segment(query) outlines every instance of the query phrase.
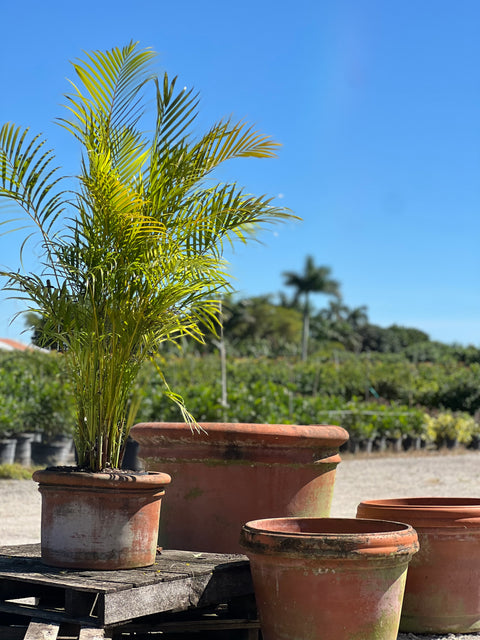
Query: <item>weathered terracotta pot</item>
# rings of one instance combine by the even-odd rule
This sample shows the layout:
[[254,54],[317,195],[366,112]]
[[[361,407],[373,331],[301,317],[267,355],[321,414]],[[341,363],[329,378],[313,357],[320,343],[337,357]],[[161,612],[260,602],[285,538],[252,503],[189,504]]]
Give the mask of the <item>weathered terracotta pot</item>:
[[364,501],[358,506],[357,517],[365,518],[393,519],[412,525],[417,531],[421,550],[413,559],[409,569],[400,629],[407,632],[432,633],[466,633],[480,630],[480,498],[441,498],[427,497]]
[[135,426],[130,434],[140,444],[139,455],[147,470],[165,470],[173,479],[160,525],[160,544],[166,548],[225,553],[240,552],[238,540],[240,529],[245,522],[261,517],[300,516],[329,516],[336,468],[340,460],[339,447],[348,440],[348,433],[339,426],[263,425],[257,424],[201,423],[206,432],[194,433],[183,423],[143,423]]
[[41,540],[41,556],[44,563],[57,567],[91,569],[122,569],[152,565],[155,561],[161,500],[165,492],[164,488],[170,481],[170,476],[164,473],[141,474],[116,472],[89,473],[74,470],[48,469],[36,471],[32,478],[39,483],[39,490],[42,495]]
[[417,536],[412,527],[400,523],[369,520],[323,518],[317,519],[283,518],[259,520],[247,523],[242,529],[241,543],[250,562],[262,632],[264,640],[355,640],[396,640],[398,631],[407,568],[411,557],[418,549]]

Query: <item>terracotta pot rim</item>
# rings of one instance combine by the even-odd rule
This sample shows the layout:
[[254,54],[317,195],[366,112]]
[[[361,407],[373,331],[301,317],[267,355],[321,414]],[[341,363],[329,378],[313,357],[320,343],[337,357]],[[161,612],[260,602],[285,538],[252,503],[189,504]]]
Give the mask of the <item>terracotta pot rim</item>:
[[247,552],[266,554],[278,553],[310,556],[317,554],[326,557],[339,557],[345,559],[363,557],[375,557],[410,556],[418,551],[418,541],[416,531],[406,523],[383,520],[347,518],[293,518],[277,518],[257,520],[246,523],[242,529],[241,544]]
[[[325,537],[332,536],[336,538],[340,536],[345,537],[361,534],[383,535],[410,530],[412,527],[406,523],[394,521],[370,519],[322,517],[293,517],[269,518],[254,520],[246,523],[244,527],[256,533],[281,536],[314,537]],[[292,525],[297,526],[302,530],[292,530]]]
[[360,503],[362,505],[372,506],[380,508],[411,509],[432,509],[433,507],[448,510],[453,510],[464,507],[469,508],[480,507],[480,498],[470,497],[416,497],[394,498],[383,499],[365,500]]
[[338,425],[303,425],[281,424],[233,423],[202,422],[198,424],[205,430],[199,433],[194,431],[185,423],[151,422],[137,423],[132,429],[131,434],[133,438],[140,441],[152,438],[159,440],[164,439],[192,442],[202,442],[209,445],[222,445],[229,443],[232,439],[245,445],[251,443],[258,446],[259,442],[275,446],[291,446],[294,439],[296,447],[307,448],[318,447],[323,441],[326,447],[337,448],[346,442],[349,436],[347,431]]
[[459,528],[463,530],[470,529],[473,533],[480,528],[480,498],[449,498],[435,497],[421,498],[399,498],[376,500],[367,500],[360,503],[357,508],[357,518],[376,518],[406,521],[414,527],[423,531],[430,529],[448,529],[453,530]]
[[78,470],[74,468],[66,469],[61,467],[53,468],[38,470],[33,473],[32,478],[41,485],[86,486],[108,488],[119,490],[123,488],[132,490],[139,489],[148,489],[157,490],[161,487],[171,482],[171,478],[167,473],[151,471],[146,472],[123,472],[115,470],[97,473]]

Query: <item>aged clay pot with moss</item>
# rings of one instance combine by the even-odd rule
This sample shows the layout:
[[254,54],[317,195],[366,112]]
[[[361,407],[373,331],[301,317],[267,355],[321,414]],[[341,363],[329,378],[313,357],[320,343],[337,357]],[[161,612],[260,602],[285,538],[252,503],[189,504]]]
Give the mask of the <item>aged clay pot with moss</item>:
[[143,423],[135,426],[130,433],[139,444],[139,455],[147,470],[162,470],[173,477],[160,525],[160,544],[167,548],[228,553],[240,551],[238,540],[240,529],[246,521],[263,517],[300,516],[329,516],[336,470],[340,460],[339,447],[348,440],[348,434],[343,428],[336,426],[312,425],[308,426],[223,423],[202,423],[203,432],[195,433],[185,423]]
[[417,535],[410,525],[384,521],[326,518],[282,518],[259,520],[247,523],[242,529],[241,544],[250,562],[263,640],[355,640],[396,640],[398,631],[407,567],[412,556],[418,549]]
[[155,561],[160,514],[161,500],[165,493],[164,487],[170,483],[170,476],[164,473],[154,473],[142,474],[117,471],[94,473],[56,468],[35,471],[32,478],[39,483],[39,490],[42,495],[41,536],[41,560],[46,564],[58,567],[105,570],[125,569],[152,565]]
[[430,633],[466,633],[480,630],[480,498],[451,498],[422,497],[364,501],[358,506],[357,517],[364,518],[392,519],[410,524],[417,530],[421,549],[411,562],[408,574],[400,630],[407,632]]

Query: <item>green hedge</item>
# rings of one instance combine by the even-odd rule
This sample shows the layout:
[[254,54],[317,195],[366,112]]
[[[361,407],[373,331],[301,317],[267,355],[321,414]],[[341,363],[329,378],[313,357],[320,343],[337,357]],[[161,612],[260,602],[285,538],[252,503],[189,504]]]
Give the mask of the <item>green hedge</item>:
[[[435,364],[423,362],[416,365],[397,355],[367,356],[339,352],[323,354],[305,363],[293,359],[241,358],[227,360],[228,405],[223,407],[219,356],[215,355],[199,357],[181,357],[170,355],[160,363],[170,387],[182,395],[188,408],[199,421],[215,421],[314,424],[325,423],[342,424],[354,438],[397,437],[419,435],[440,446],[445,438],[434,430],[431,422],[440,415],[453,416],[458,438],[466,445],[478,433],[478,425],[472,418],[480,408],[480,365],[449,361]],[[13,434],[25,431],[41,431],[48,435],[72,431],[74,424],[74,411],[69,386],[63,371],[61,355],[36,352],[0,352],[0,434]],[[164,396],[164,384],[150,364],[142,372],[143,399],[137,420],[158,421],[177,421],[182,419],[178,407]]]
[[0,352],[0,436],[13,435],[24,432],[41,432],[47,436],[72,432],[74,425],[74,412],[71,392],[62,367],[61,356],[54,353],[28,352]]

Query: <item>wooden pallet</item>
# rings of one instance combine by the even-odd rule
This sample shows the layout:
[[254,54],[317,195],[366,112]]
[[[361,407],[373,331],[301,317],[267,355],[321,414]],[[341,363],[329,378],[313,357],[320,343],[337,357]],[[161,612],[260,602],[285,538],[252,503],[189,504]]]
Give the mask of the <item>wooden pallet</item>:
[[224,621],[220,624],[214,620],[197,623],[167,623],[154,628],[138,625],[131,629],[123,628],[119,630],[113,629],[107,630],[99,628],[87,627],[80,627],[74,631],[70,629],[65,636],[60,623],[50,623],[38,620],[33,620],[26,626],[19,625],[10,627],[0,626],[0,639],[5,640],[56,640],[62,638],[68,638],[68,640],[114,640],[121,637],[121,640],[159,639],[158,632],[165,633],[169,639],[179,633],[183,636],[190,633],[194,638],[198,638],[200,633],[207,633],[209,638],[212,632],[223,631],[229,631],[229,637],[241,637],[233,634],[239,631],[243,632],[241,638],[248,640],[258,640],[259,634],[259,625],[253,621],[236,620]]
[[[0,548],[0,625],[2,616],[12,616],[31,620],[24,640],[56,640],[60,626],[68,623],[78,625],[80,640],[97,640],[105,630],[118,629],[140,624],[143,628],[176,632],[183,628],[192,630],[242,628],[253,632],[247,637],[255,637],[258,622],[237,616],[223,619],[217,615],[205,618],[205,613],[223,604],[232,604],[254,598],[248,560],[243,556],[168,550],[157,556],[155,566],[140,569],[121,571],[95,571],[63,570],[45,566],[41,563],[39,544]],[[190,612],[199,619],[177,619],[178,612]]]
[[[2,640],[55,640],[59,637],[60,627],[60,623],[49,623],[42,621],[32,620],[26,628],[20,626],[7,628],[5,627],[0,627],[0,631]],[[84,627],[75,632],[77,640],[105,640],[105,633],[103,629]]]

